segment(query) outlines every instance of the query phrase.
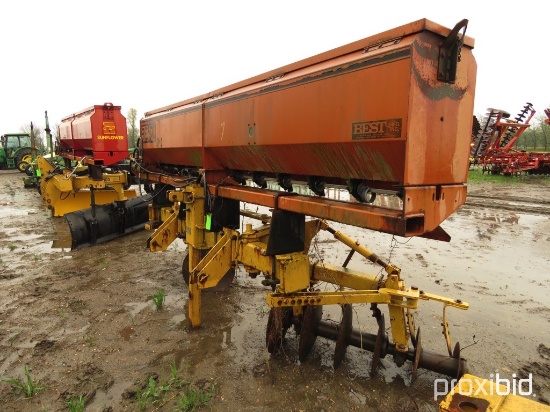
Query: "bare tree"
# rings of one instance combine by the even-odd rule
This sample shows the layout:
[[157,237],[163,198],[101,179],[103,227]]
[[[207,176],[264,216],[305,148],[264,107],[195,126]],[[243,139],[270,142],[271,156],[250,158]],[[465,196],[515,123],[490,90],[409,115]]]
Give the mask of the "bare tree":
[[139,129],[136,124],[137,116],[137,110],[133,108],[130,108],[127,115],[128,134],[128,138],[129,148],[135,148],[137,141],[139,137]]
[[23,133],[31,134],[31,124],[33,125],[32,130],[34,134],[34,138],[35,144],[42,153],[45,149],[44,135],[43,130],[37,125],[39,124],[35,122],[31,122],[28,124],[23,125],[20,129]]

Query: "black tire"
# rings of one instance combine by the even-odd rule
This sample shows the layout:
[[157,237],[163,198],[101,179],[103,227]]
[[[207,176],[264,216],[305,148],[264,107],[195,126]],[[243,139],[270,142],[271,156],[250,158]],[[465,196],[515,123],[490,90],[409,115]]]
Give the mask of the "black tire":
[[26,169],[31,165],[27,162],[25,161],[21,161],[17,163],[17,168],[20,172],[25,173]]
[[[23,159],[24,157],[32,154],[32,152],[30,148],[25,148],[27,149],[22,149],[18,152],[14,162],[18,169],[19,170],[24,173],[25,171],[25,167],[22,169],[19,168],[19,164],[23,162]],[[28,161],[23,163],[27,163],[28,165]]]
[[27,176],[33,177],[34,175],[34,167],[30,164],[27,165],[24,171]]

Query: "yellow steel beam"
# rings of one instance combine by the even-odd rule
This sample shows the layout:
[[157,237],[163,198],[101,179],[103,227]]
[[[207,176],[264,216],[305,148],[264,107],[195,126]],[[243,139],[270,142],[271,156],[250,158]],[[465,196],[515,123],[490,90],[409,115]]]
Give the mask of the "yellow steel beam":
[[157,228],[154,232],[149,238],[147,243],[150,250],[153,251],[161,251],[166,250],[171,243],[178,237],[181,235],[180,231],[178,230],[179,226],[178,223],[177,214],[171,208],[172,214],[167,215],[160,227]]
[[110,173],[104,173],[101,180],[94,180],[88,176],[77,176],[74,171],[86,170],[86,167],[80,168],[59,170],[42,157],[37,157],[37,166],[42,177],[40,185],[40,191],[47,208],[52,210],[53,216],[62,216],[68,213],[88,208],[92,205],[90,188],[94,189],[94,201],[96,205],[103,205],[118,201],[123,201],[137,196],[136,190],[125,190],[124,187],[128,184],[127,174],[122,172]]
[[322,305],[343,304],[366,303],[394,304],[402,308],[416,309],[418,300],[410,296],[410,299],[405,299],[399,303],[392,303],[392,296],[404,296],[405,292],[399,293],[395,291],[386,289],[378,290],[354,290],[332,291],[299,292],[286,294],[284,293],[269,293],[266,299],[268,305],[275,307],[285,307],[307,305]]
[[196,274],[199,288],[203,289],[215,287],[231,267],[237,247],[235,247],[236,237],[233,231],[227,229],[223,235],[216,244],[196,266],[193,270]]
[[314,267],[313,278],[318,281],[325,282],[357,290],[376,290],[381,286],[383,279],[382,275],[371,274],[326,263],[317,263]]

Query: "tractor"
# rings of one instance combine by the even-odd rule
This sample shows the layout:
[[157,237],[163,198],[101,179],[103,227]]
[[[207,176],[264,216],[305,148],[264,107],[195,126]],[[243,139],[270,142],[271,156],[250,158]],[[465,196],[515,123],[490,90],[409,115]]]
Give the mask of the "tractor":
[[0,148],[0,169],[12,169],[17,168],[20,172],[25,172],[25,170],[32,160],[31,137],[28,133],[9,133],[1,136],[0,139],[1,143]]

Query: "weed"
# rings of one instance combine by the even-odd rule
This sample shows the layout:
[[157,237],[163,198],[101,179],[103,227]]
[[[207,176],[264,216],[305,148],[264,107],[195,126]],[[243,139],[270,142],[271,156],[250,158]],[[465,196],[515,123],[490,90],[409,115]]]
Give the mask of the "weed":
[[179,372],[175,363],[172,363],[170,366],[171,377],[169,381],[169,385],[172,387],[178,388],[178,389],[189,383],[184,381],[179,375]]
[[264,318],[269,312],[269,308],[265,305],[258,307],[257,319],[259,320]]
[[102,267],[102,270],[106,269],[108,266],[108,260],[106,258],[102,257],[97,260],[98,265]]
[[150,377],[148,383],[147,389],[143,391],[138,391],[136,397],[138,405],[141,410],[145,410],[149,402],[150,402],[154,405],[158,403],[163,399],[165,394],[169,391],[171,385],[159,385],[152,376]]
[[173,382],[180,381],[179,372],[175,363],[176,362],[172,363],[171,363],[170,367],[171,377],[170,381]]
[[45,390],[45,387],[41,386],[39,381],[33,381],[30,375],[30,373],[27,365],[24,366],[24,372],[26,379],[22,380],[15,378],[3,378],[2,381],[11,384],[14,389],[15,389],[27,398],[31,397],[40,391]]
[[71,399],[67,404],[68,407],[70,412],[83,412],[85,408],[85,406],[84,399],[82,395],[77,399]]
[[83,337],[83,338],[88,346],[90,347],[94,346],[95,342],[95,340],[91,337],[87,335]]
[[13,244],[9,244],[8,247],[8,248],[10,251],[11,253],[15,248],[16,250],[17,246]]
[[176,405],[176,410],[184,412],[193,411],[198,408],[207,404],[213,396],[215,391],[215,385],[211,384],[210,390],[196,390],[190,386],[187,390],[184,390],[180,396]]
[[165,290],[161,288],[155,292],[152,298],[153,301],[157,309],[158,310],[162,309],[163,306],[165,301]]

